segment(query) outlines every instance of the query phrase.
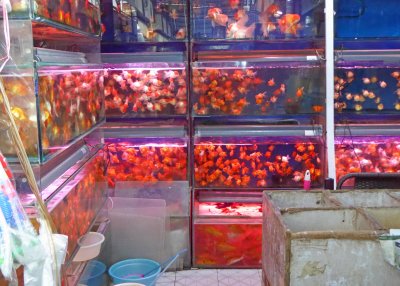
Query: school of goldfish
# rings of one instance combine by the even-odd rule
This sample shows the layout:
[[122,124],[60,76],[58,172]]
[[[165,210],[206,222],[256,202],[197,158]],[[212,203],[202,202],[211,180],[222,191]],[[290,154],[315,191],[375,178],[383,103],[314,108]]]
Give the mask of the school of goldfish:
[[194,224],[194,264],[197,266],[210,266],[233,267],[260,267],[262,254],[262,224],[250,223],[245,221],[241,223],[221,224],[206,224],[204,223]]
[[[102,84],[103,78],[102,72],[97,70],[91,71],[66,71],[63,73],[43,73],[39,72],[38,85],[38,89],[39,113],[37,113],[34,81],[32,77],[5,77],[1,78],[10,101],[13,115],[19,129],[20,135],[29,156],[38,157],[38,136],[41,136],[42,150],[44,154],[49,153],[53,147],[58,147],[64,145],[78,136],[89,130],[102,119],[103,113],[103,101],[102,96],[103,88]],[[4,146],[7,142],[1,144],[4,154],[11,155],[15,153],[12,146]],[[39,117],[41,130],[41,134],[38,134],[37,117]]]
[[162,145],[136,145],[131,142],[122,142],[114,143],[107,139],[107,145],[106,149],[109,153],[108,180],[110,187],[114,187],[116,181],[136,181],[147,182],[170,181],[188,181],[187,166],[187,148],[183,146],[168,146],[168,144]]
[[394,137],[390,137],[385,139],[373,138],[353,138],[350,140],[345,138],[337,137],[335,146],[336,154],[336,168],[337,180],[349,173],[369,172],[376,173],[389,173],[400,172],[400,140]]
[[[355,70],[348,70],[345,72],[337,73],[334,80],[335,84],[335,90],[334,97],[335,101],[334,105],[335,109],[339,112],[346,110],[358,111],[359,112],[365,108],[369,110],[381,111],[386,109],[391,110],[400,110],[400,70],[390,70],[384,69],[390,72],[389,81],[380,80],[377,76],[365,77],[357,77],[357,74]],[[385,106],[383,98],[387,102],[388,100],[392,102],[392,106]],[[387,97],[388,91],[390,95]]]
[[[101,27],[100,24],[100,10],[99,5],[92,4],[91,1],[85,0],[73,0],[75,1],[66,0],[55,1],[49,0],[36,0],[31,2],[35,8],[34,10],[36,15],[64,24],[74,27],[86,32],[96,34],[100,34]],[[28,10],[31,4],[29,0],[10,0],[13,12],[19,13],[24,12],[28,13]]]
[[[319,145],[309,142],[288,144],[276,143],[252,144],[216,144],[212,142],[202,142],[195,145],[194,152],[194,170],[195,186],[200,188],[209,187],[248,188],[283,187],[301,187],[305,171],[310,169],[311,179],[314,185],[319,185],[321,180],[321,161],[319,151]],[[284,146],[283,152],[280,146]]]
[[198,215],[203,216],[211,215],[212,216],[245,216],[258,217],[262,216],[262,203],[240,203],[236,202],[232,203],[222,202],[214,203],[216,202],[201,202],[198,206]]
[[286,84],[277,82],[274,77],[265,77],[257,76],[257,71],[250,69],[243,69],[227,70],[210,68],[208,69],[193,69],[193,85],[192,89],[195,100],[193,107],[194,113],[198,115],[221,114],[231,115],[256,114],[263,114],[276,112],[276,107],[282,105],[286,113],[296,113],[301,108],[304,110],[309,109],[309,113],[320,113],[325,109],[322,105],[312,103],[310,107],[305,108],[302,104],[306,92],[304,86],[288,90]]
[[[223,9],[218,7],[210,8],[207,13],[207,18],[210,20],[213,27],[220,26],[227,27],[226,32],[226,39],[242,39],[253,38],[256,26],[256,23],[248,24],[249,20],[247,9],[239,6],[240,1],[234,0],[229,2],[229,7],[224,7],[228,10],[229,9],[235,11],[234,16],[230,19],[228,15],[224,13]],[[265,38],[269,37],[271,32],[278,32],[284,35],[297,36],[299,31],[302,27],[300,23],[302,17],[298,14],[283,14],[281,7],[274,3],[270,5],[263,11],[259,15],[259,23],[261,23],[261,27],[262,33]]]
[[67,256],[71,255],[76,247],[78,239],[87,232],[106,196],[106,179],[103,172],[105,167],[105,161],[102,156],[98,156],[81,170],[75,179],[77,183],[70,191],[66,197],[51,211],[51,216],[53,219],[58,232],[62,234],[68,235],[68,247]]
[[106,71],[104,79],[105,91],[105,103],[107,115],[142,114],[155,114],[178,115],[185,114],[187,110],[187,95],[186,74],[185,70],[152,70],[137,69],[133,70],[118,70]]

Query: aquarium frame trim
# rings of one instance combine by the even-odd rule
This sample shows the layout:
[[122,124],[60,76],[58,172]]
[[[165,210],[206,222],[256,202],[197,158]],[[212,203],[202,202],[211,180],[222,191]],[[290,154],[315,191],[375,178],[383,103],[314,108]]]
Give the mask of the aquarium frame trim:
[[115,64],[130,63],[136,63],[134,64],[143,63],[185,63],[186,61],[185,57],[184,52],[153,52],[155,53],[149,52],[145,52],[141,53],[101,53],[101,59],[103,63]]
[[264,137],[268,136],[272,137],[299,136],[307,138],[312,137],[317,137],[322,136],[322,126],[318,125],[317,126],[307,125],[285,126],[284,128],[281,126],[271,126],[249,125],[221,125],[217,126],[195,126],[194,136],[198,138],[205,137]]
[[335,119],[334,96],[334,82],[333,80],[335,71],[334,40],[334,13],[335,15],[334,6],[334,0],[325,0],[325,59],[326,63],[325,67],[326,77],[326,81],[325,85],[326,89],[326,109],[325,119],[326,135],[326,161],[328,178],[332,178],[333,180],[334,189],[336,189],[336,171],[335,148],[335,138],[334,134],[335,128]]

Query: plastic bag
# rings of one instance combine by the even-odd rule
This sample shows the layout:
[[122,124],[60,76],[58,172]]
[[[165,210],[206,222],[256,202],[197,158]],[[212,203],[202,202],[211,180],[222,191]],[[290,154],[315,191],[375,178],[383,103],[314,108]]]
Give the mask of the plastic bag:
[[10,57],[10,39],[9,35],[8,18],[8,14],[11,10],[11,5],[9,0],[0,0],[0,55],[0,72],[1,72],[6,64]]

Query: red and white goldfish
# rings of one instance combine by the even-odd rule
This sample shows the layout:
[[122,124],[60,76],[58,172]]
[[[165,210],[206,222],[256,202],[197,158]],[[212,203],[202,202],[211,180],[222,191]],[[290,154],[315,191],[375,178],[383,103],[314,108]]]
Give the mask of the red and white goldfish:
[[208,10],[207,16],[210,20],[211,19],[213,27],[215,27],[215,25],[224,26],[227,24],[229,19],[227,15],[222,13],[222,10],[219,8],[212,8]]

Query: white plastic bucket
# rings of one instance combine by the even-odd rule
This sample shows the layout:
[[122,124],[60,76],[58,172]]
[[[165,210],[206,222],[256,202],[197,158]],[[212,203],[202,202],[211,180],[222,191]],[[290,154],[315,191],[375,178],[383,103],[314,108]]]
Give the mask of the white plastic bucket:
[[78,243],[80,247],[78,251],[73,260],[77,262],[90,260],[98,256],[100,252],[102,243],[104,242],[105,238],[101,233],[94,232],[90,232],[79,238]]

